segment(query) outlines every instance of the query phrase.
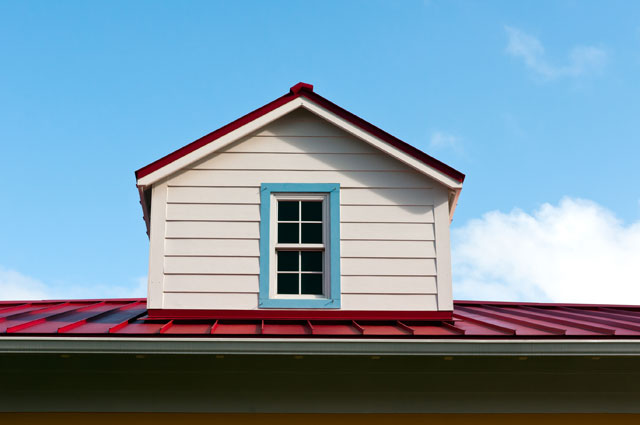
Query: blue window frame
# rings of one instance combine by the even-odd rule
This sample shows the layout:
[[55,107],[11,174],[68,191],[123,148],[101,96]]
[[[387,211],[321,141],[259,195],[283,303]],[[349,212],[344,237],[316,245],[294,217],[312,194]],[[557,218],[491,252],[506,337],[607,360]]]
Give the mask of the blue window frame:
[[[340,185],[335,183],[302,184],[294,183],[263,183],[261,187],[260,224],[260,247],[259,308],[340,308]],[[322,216],[318,215],[322,209]]]

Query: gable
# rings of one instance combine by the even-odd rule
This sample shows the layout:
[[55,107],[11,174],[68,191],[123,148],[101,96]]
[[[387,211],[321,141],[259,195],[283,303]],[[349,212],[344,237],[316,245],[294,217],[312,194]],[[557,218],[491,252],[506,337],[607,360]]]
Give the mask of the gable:
[[138,186],[143,190],[158,181],[213,152],[217,151],[236,141],[253,133],[273,121],[301,108],[309,110],[332,124],[365,141],[419,171],[435,179],[451,189],[460,190],[464,178],[463,174],[408,144],[398,139],[314,93],[312,86],[301,83],[291,88],[288,94],[207,135],[200,139],[140,169],[136,173]]
[[[137,184],[145,222],[149,233],[150,190],[152,186],[184,170],[217,152],[221,152],[227,147],[249,136],[265,136],[269,131],[277,132],[283,128],[294,132],[306,126],[306,137],[341,134],[347,134],[367,143],[381,152],[401,162],[421,174],[429,177],[449,189],[449,218],[452,219],[464,178],[463,174],[412,146],[398,139],[313,92],[313,86],[299,82],[285,95],[154,162],[136,171]],[[311,120],[307,110],[320,119]],[[311,128],[307,121],[315,121]],[[371,176],[377,180],[383,176]],[[268,126],[277,121],[276,125]]]
[[[430,187],[439,183],[340,129],[308,111],[302,109],[291,113],[266,126],[250,136],[231,144],[191,165],[182,170],[238,170],[275,171],[296,171],[345,173],[353,179],[366,180],[367,172],[389,173],[390,180],[412,187]],[[351,183],[360,186],[370,185],[378,188],[383,178],[379,178],[371,182]]]

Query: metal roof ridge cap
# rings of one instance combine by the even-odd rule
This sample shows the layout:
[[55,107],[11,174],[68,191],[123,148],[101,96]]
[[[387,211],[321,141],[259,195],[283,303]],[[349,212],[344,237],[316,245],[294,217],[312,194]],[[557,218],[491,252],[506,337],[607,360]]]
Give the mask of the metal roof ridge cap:
[[290,88],[290,93],[297,95],[300,91],[304,90],[312,92],[314,87],[312,84],[301,82],[299,82]]

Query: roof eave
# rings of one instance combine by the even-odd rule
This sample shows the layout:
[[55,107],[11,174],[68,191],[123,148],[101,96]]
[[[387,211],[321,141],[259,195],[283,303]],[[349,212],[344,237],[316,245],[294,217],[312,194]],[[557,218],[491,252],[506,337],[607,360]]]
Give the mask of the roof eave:
[[581,356],[640,356],[640,339],[624,339],[608,340],[604,339],[574,340],[525,339],[511,340],[489,339],[430,339],[410,340],[388,339],[329,339],[275,338],[271,339],[257,338],[236,339],[230,338],[196,338],[76,337],[4,337],[0,338],[0,353],[7,354],[27,353],[102,354],[151,354],[200,355],[220,354],[226,355],[358,355],[429,356],[463,356],[476,357],[499,356],[541,356],[546,357]]

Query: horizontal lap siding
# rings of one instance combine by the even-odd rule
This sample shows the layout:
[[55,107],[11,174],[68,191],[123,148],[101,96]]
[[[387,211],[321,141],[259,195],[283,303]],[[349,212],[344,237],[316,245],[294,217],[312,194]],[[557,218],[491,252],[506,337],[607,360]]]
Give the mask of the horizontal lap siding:
[[424,241],[434,241],[434,229],[433,224],[427,223],[422,224],[420,223],[343,223],[341,226],[342,240],[401,240]]
[[[342,289],[342,293],[365,294],[383,294],[392,292],[398,294],[436,294],[437,289],[435,276],[343,276],[341,281]],[[389,288],[394,288],[391,292]]]
[[260,200],[260,186],[250,187],[175,187],[170,186],[168,190],[168,203],[198,204],[229,204],[233,205],[244,204],[249,204],[258,205]]
[[329,153],[362,154],[376,153],[376,151],[369,148],[365,145],[349,136],[309,137],[287,136],[283,137],[266,135],[252,138],[251,143],[240,143],[230,147],[224,151],[227,153],[264,153],[268,154],[279,153],[298,153],[313,154],[318,153],[325,154]]
[[426,310],[437,310],[437,304],[436,295],[418,295],[412,294],[408,295],[402,294],[346,294],[342,293],[342,308],[346,310],[407,310],[411,311]]
[[368,240],[342,240],[341,245],[341,254],[342,258],[435,258],[435,245],[433,241],[406,241]]
[[218,221],[214,222],[175,221],[168,221],[166,224],[166,238],[214,238],[237,239],[259,239],[259,222],[222,222]]
[[165,278],[165,292],[185,292],[208,293],[258,293],[258,287],[259,283],[257,274],[251,275],[210,275],[199,274],[195,275],[167,275]]
[[167,239],[165,243],[165,255],[170,256],[240,256],[259,257],[259,243],[258,239],[196,239],[186,238],[184,239]]
[[192,257],[165,257],[164,268],[166,274],[209,274],[213,275],[228,274],[234,275],[239,274],[259,274],[258,257]]
[[169,186],[196,187],[222,187],[229,186],[252,187],[259,187],[261,183],[267,182],[288,183],[316,183],[339,182],[342,188],[403,188],[426,189],[431,188],[432,184],[416,172],[406,171],[389,171],[385,172],[367,171],[332,171],[328,170],[320,171],[309,170],[305,171],[256,170],[186,170],[171,179]]
[[407,309],[434,310],[436,287],[434,229],[434,182],[397,161],[329,125],[305,114],[277,122],[247,140],[237,143],[177,174],[167,181],[166,228],[164,267],[164,308],[257,309],[259,261],[260,185],[264,183],[339,183],[341,187],[341,232],[343,309],[372,310]]
[[341,205],[388,205],[395,206],[399,205],[408,206],[433,206],[433,195],[431,189],[392,188],[342,188],[341,193]]
[[342,275],[363,276],[436,276],[435,259],[417,259],[395,258],[342,258]]
[[369,154],[340,154],[330,153],[326,154],[286,153],[221,153],[216,156],[215,161],[209,161],[195,166],[194,170],[245,170],[249,169],[260,170],[302,170],[323,171],[344,170],[365,171],[369,170],[382,171],[402,171],[406,169],[404,165],[383,154],[373,153]]
[[258,297],[258,293],[190,293],[186,292],[180,293],[164,293],[164,308],[169,309],[211,309],[215,310],[228,309],[233,309],[246,310],[257,309]]
[[258,205],[228,204],[167,204],[167,220],[174,221],[259,221],[260,218]]
[[341,208],[341,222],[346,223],[350,222],[371,223],[433,223],[434,219],[433,214],[433,210],[431,206],[405,206],[401,207],[395,206],[382,206],[360,205],[353,206],[344,204]]
[[[260,201],[260,185],[251,187],[235,186],[178,186],[170,185],[168,191],[168,204],[247,204],[258,205]],[[433,206],[433,196],[432,189],[390,188],[347,188],[341,186],[341,206],[357,206],[361,205],[370,206]],[[235,182],[225,182],[230,184]]]

